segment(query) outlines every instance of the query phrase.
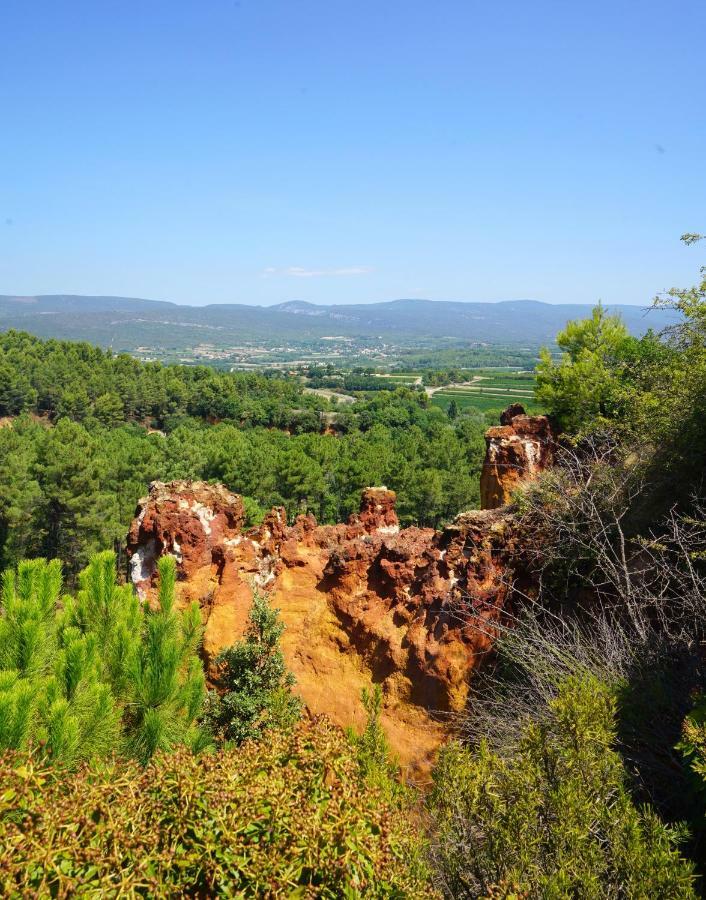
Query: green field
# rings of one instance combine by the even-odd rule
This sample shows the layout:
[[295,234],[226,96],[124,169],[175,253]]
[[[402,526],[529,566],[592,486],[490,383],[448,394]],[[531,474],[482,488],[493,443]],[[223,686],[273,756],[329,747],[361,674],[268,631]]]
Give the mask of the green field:
[[453,398],[460,410],[473,407],[484,413],[490,410],[502,410],[512,403],[517,402],[522,404],[528,413],[539,413],[543,411],[534,399],[535,377],[533,373],[520,373],[513,371],[482,370],[477,373],[482,379],[471,385],[443,387],[433,395],[432,403],[446,411]]
[[432,403],[446,411],[452,399],[455,399],[459,410],[472,407],[484,413],[490,410],[497,410],[498,414],[513,402],[521,402],[528,414],[540,414],[543,410],[536,404],[526,402],[525,398],[513,397],[498,398],[487,395],[457,394],[448,394],[439,392],[432,397]]
[[413,384],[420,375],[412,374],[387,374],[383,376],[379,376],[387,380],[395,382],[399,384]]

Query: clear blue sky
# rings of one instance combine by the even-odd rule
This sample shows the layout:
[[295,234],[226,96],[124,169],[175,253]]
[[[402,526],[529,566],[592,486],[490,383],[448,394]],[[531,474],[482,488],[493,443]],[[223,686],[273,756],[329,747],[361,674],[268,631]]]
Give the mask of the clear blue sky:
[[683,231],[706,231],[706,2],[505,0],[355,0],[168,0],[3,0],[0,15],[0,293],[112,294],[189,302],[366,302],[403,297],[469,300],[529,298],[549,301],[646,303],[659,288],[694,282],[704,254],[677,241]]

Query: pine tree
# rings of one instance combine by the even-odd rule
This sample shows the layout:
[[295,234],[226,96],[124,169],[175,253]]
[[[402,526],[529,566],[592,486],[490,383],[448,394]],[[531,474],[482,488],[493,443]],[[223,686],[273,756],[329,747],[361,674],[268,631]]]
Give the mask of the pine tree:
[[405,789],[399,780],[400,767],[393,755],[386,735],[380,721],[383,704],[383,695],[381,685],[376,683],[371,691],[364,687],[361,693],[361,699],[367,714],[366,727],[359,736],[349,729],[348,736],[356,750],[362,778],[366,783],[379,789],[391,800],[401,800],[405,795]]
[[42,560],[21,563],[16,570],[4,571],[2,579],[2,614],[0,618],[0,749],[22,749],[28,745],[33,733],[40,696],[46,686],[56,645],[55,611],[61,588],[61,571],[58,563],[47,564]]
[[98,439],[79,424],[62,418],[54,428],[47,432],[40,446],[36,466],[37,479],[42,492],[42,501],[35,509],[34,523],[41,542],[41,550],[49,558],[58,557],[65,561],[70,575],[75,574],[80,564],[87,563],[90,552],[110,545],[116,536],[110,526],[115,520],[115,500],[102,489],[107,463],[100,453]]
[[362,702],[367,714],[366,726],[362,734],[355,739],[358,748],[362,766],[366,775],[370,774],[379,769],[387,769],[389,764],[390,750],[388,741],[380,723],[380,716],[382,709],[382,690],[380,685],[376,684],[370,692],[366,687],[362,691],[361,696]]
[[27,419],[15,420],[13,427],[0,429],[0,567],[4,568],[16,564],[21,559],[34,554],[37,536],[32,520],[32,512],[41,501],[41,490],[34,476],[36,457],[37,431],[41,428]]
[[267,596],[255,590],[248,628],[244,639],[221,653],[217,661],[221,667],[217,690],[209,693],[203,722],[218,739],[239,744],[248,739],[256,739],[269,729],[290,727],[298,718],[301,711],[301,700],[290,692],[295,682],[294,676],[288,671],[279,645],[284,626],[279,620],[279,612],[270,607]]
[[204,698],[204,677],[197,651],[201,630],[199,610],[195,605],[181,615],[174,610],[175,563],[171,557],[160,561],[159,610],[143,609],[129,586],[116,584],[115,553],[107,552],[95,555],[80,576],[77,597],[61,597],[61,568],[58,561],[34,560],[4,573],[0,619],[0,748],[23,749],[33,745],[57,763],[69,766],[81,760],[125,750],[145,763],[157,749],[167,749],[180,742],[198,748],[201,733],[195,724]]
[[138,652],[130,662],[128,704],[128,746],[133,755],[145,763],[157,750],[166,750],[181,742],[199,746],[202,736],[195,724],[204,700],[205,682],[202,667],[196,652],[201,638],[201,623],[198,605],[194,603],[179,616],[174,608],[174,592],[176,572],[174,557],[166,556],[159,560],[159,590],[157,610],[145,609],[142,639]]
[[42,747],[54,761],[65,764],[112,749],[116,743],[119,727],[119,717],[109,685],[101,681],[99,645],[94,634],[83,634],[75,627],[64,626],[58,608],[61,586],[61,569],[58,561],[33,560],[3,573],[2,614],[0,622],[0,747],[20,749],[32,743]]
[[2,579],[2,616],[0,620],[0,670],[15,670],[19,677],[43,676],[49,673],[56,644],[56,610],[61,590],[61,565],[55,560],[49,563],[39,559],[20,563],[16,571],[11,569],[4,572]]
[[74,627],[84,634],[93,634],[100,648],[99,663],[102,679],[108,683],[116,697],[122,698],[128,689],[131,668],[139,648],[143,615],[139,600],[129,585],[117,585],[116,580],[116,558],[113,552],[107,551],[93,556],[88,566],[79,576],[79,588],[76,598],[66,598],[62,624],[64,628]]

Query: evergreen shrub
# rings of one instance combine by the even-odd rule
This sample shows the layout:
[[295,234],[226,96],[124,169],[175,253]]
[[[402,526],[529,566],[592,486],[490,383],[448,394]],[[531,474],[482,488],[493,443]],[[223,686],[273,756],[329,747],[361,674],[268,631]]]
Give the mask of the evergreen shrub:
[[0,761],[0,894],[4,896],[185,896],[267,897],[278,896],[338,898],[367,897],[427,898],[435,896],[426,879],[415,832],[408,817],[386,803],[380,791],[361,781],[355,751],[341,730],[321,719],[301,722],[291,731],[272,730],[266,742],[248,741],[239,747],[196,756],[183,748],[156,755],[145,768],[130,760],[83,764],[70,779],[28,754],[6,754]]

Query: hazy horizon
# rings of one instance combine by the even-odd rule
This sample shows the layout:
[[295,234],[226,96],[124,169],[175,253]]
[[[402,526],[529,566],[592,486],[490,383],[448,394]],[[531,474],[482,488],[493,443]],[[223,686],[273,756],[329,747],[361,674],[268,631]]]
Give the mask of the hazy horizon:
[[[555,306],[570,305],[592,306],[596,303],[578,301],[569,299],[553,301],[545,301],[529,297],[511,297],[495,299],[471,299],[420,297],[397,297],[371,300],[349,301],[310,301],[301,297],[288,300],[258,303],[254,302],[221,300],[217,301],[205,300],[201,303],[192,303],[187,300],[174,300],[164,297],[131,296],[113,293],[93,294],[59,291],[40,293],[15,293],[7,291],[0,291],[0,297],[10,297],[18,300],[45,297],[74,297],[98,299],[115,299],[167,303],[179,306],[197,307],[227,305],[251,306],[261,308],[269,308],[284,304],[307,303],[316,306],[343,306],[370,305],[410,301],[416,301],[436,303],[486,304],[519,303],[537,303]],[[643,304],[613,303],[604,303],[605,306],[634,306],[649,309],[651,305],[651,300]]]

